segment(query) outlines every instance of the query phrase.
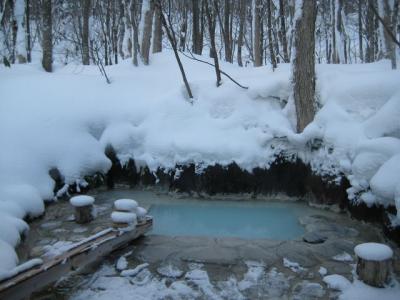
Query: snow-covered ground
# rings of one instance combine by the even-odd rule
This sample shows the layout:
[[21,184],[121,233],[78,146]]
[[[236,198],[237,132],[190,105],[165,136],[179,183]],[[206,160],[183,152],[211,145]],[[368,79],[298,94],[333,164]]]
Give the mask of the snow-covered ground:
[[[281,64],[274,73],[268,67],[242,68],[222,62],[222,68],[244,85],[249,85],[249,90],[241,89],[225,78],[222,87],[215,87],[214,71],[210,66],[182,58],[195,98],[191,104],[186,97],[178,68],[171,52],[167,51],[152,57],[151,65],[134,68],[129,60],[106,68],[113,84],[107,85],[95,66],[56,66],[53,74],[45,73],[39,64],[13,65],[11,69],[0,66],[0,139],[2,143],[0,150],[0,215],[2,222],[0,233],[0,271],[12,268],[19,262],[13,250],[19,241],[19,234],[27,230],[27,225],[21,220],[25,215],[38,216],[44,212],[43,200],[52,200],[54,183],[47,172],[52,168],[57,168],[63,176],[66,184],[84,184],[83,176],[97,171],[106,172],[112,164],[103,153],[108,143],[113,146],[122,162],[131,158],[155,171],[158,167],[174,168],[176,163],[195,162],[200,168],[213,163],[228,164],[234,161],[243,168],[250,170],[257,166],[268,167],[278,153],[283,150],[298,154],[304,161],[309,162],[317,173],[335,175],[343,172],[352,181],[349,198],[369,204],[378,203],[400,207],[400,71],[391,71],[389,62],[358,65],[317,65],[317,83],[319,110],[313,123],[300,135],[294,133],[295,123],[293,102],[290,98],[290,66]],[[316,139],[324,139],[323,147],[310,152],[310,144]]]

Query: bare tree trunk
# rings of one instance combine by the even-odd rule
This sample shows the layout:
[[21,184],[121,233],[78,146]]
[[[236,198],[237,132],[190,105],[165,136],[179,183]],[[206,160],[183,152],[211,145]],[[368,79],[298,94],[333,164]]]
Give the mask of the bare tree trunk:
[[154,23],[153,42],[153,46],[152,51],[153,53],[157,53],[162,52],[162,31],[161,14],[160,7],[158,6],[155,7],[155,11],[154,18],[155,18]]
[[364,61],[363,48],[363,36],[362,17],[362,6],[363,0],[358,0],[358,28],[359,46],[359,53],[360,61],[362,62]]
[[246,0],[240,0],[239,5],[239,26],[238,45],[237,58],[238,64],[239,66],[243,66],[242,57],[242,49],[244,37],[244,28],[246,19]]
[[196,0],[192,0],[192,12],[193,16],[192,25],[192,51],[194,54],[201,55],[201,51],[202,45],[200,45],[200,15],[199,2],[201,1]]
[[[393,11],[391,19],[391,24],[392,32],[394,36],[397,36],[397,25],[399,10],[400,0],[395,0],[394,4]],[[392,40],[391,57],[391,63],[392,69],[396,69],[397,68],[396,51],[396,46]]]
[[268,29],[268,33],[269,49],[271,62],[273,70],[276,69],[277,66],[276,59],[273,47],[272,30],[272,20],[271,7],[271,0],[267,0],[267,17],[268,17],[267,21]]
[[52,43],[52,0],[43,0],[42,3],[42,46],[43,52],[42,61],[42,65],[45,71],[52,72],[52,52],[53,48]]
[[91,0],[83,0],[82,3],[82,16],[83,20],[82,31],[82,61],[83,65],[89,65],[89,20]]
[[123,0],[118,0],[119,23],[118,24],[119,30],[118,43],[118,47],[119,55],[123,58],[121,59],[125,59],[124,45],[124,41],[126,36],[126,21],[124,7]]
[[280,28],[280,34],[282,42],[283,54],[284,58],[284,62],[287,63],[290,61],[289,58],[287,41],[286,34],[285,14],[285,7],[284,5],[285,1],[283,0],[279,0],[279,8]]
[[373,9],[370,7],[374,5],[372,0],[368,0],[367,10],[366,21],[366,33],[367,43],[365,59],[366,62],[369,63],[374,61],[374,52],[375,54],[374,45],[374,26],[375,28],[374,19]]
[[392,34],[396,35],[395,31],[396,29],[396,23],[397,23],[395,19],[397,19],[399,1],[396,0],[393,7],[393,12],[390,6],[388,0],[378,0],[379,12],[382,12],[383,16],[379,25],[382,47],[382,54],[385,59],[391,59],[392,69],[396,69],[396,58],[395,43],[391,37],[389,31],[385,29],[388,28]]
[[339,55],[338,52],[336,38],[337,40],[336,31],[336,20],[337,16],[336,11],[336,1],[338,0],[332,0],[332,63],[335,64],[340,63]]
[[27,61],[30,62],[31,62],[31,39],[30,20],[30,0],[26,0],[25,9],[25,23],[26,39],[26,43]]
[[296,54],[293,63],[293,94],[296,108],[297,122],[297,131],[302,132],[307,125],[313,121],[315,113],[314,103],[315,91],[315,38],[314,34],[317,9],[316,8],[316,0],[303,0],[302,7],[302,15],[297,20],[295,26],[296,33],[295,36],[295,48]]
[[173,29],[172,28],[171,24],[168,25],[165,17],[162,11],[161,0],[157,0],[156,7],[157,5],[159,12],[160,10],[160,19],[161,23],[165,30],[174,52],[175,57],[177,61],[185,86],[186,89],[189,97],[191,100],[193,97],[193,95],[191,91],[190,86],[186,77],[186,75],[178,53],[177,44],[174,35],[170,32],[169,25],[171,26],[171,30]]
[[188,14],[188,12],[186,2],[183,2],[183,18],[180,29],[179,44],[179,48],[181,51],[185,51],[187,34]]
[[200,30],[199,45],[199,52],[200,56],[202,54],[203,46],[204,33],[205,23],[205,14],[204,10],[205,4],[205,0],[201,0],[201,4],[200,21]]
[[[221,28],[223,29],[223,33],[225,49],[225,60],[232,63],[233,61],[232,48],[231,39],[232,41],[231,32],[230,20],[231,18],[231,5],[230,0],[225,0],[224,3],[224,14],[223,27],[221,21]],[[215,0],[214,3],[218,3]]]
[[[208,22],[209,33],[211,46],[211,50],[213,54],[214,63],[216,74],[217,81],[215,82],[218,88],[221,84],[221,74],[219,66],[218,55],[216,50],[215,39],[215,22],[210,9],[209,2],[213,0],[206,0],[205,9]],[[215,13],[214,11],[214,17],[215,15],[216,11]]]
[[138,66],[139,41],[138,24],[136,17],[137,11],[137,3],[135,0],[131,0],[130,3],[130,9],[129,7],[130,13],[130,21],[132,30],[131,35],[131,41],[133,45],[132,48],[132,61],[134,65],[134,66]]
[[262,65],[262,35],[261,30],[262,32],[261,11],[262,1],[260,0],[255,0],[253,14],[254,24],[253,28],[254,34],[253,42],[254,62],[254,66],[257,67]]
[[154,1],[152,0],[144,0],[142,4],[143,31],[142,35],[141,48],[141,54],[142,60],[145,65],[149,65],[149,59],[150,49],[152,30],[153,17],[154,13]]

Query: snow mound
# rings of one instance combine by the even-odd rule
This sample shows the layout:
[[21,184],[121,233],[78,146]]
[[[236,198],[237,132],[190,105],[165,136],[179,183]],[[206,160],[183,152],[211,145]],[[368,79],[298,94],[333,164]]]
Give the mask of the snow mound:
[[388,246],[384,244],[376,243],[364,243],[356,246],[354,249],[355,254],[359,257],[366,260],[375,261],[381,261],[386,260],[392,258],[393,254],[393,250]]
[[329,288],[337,290],[343,290],[350,286],[351,284],[351,282],[343,276],[341,275],[336,274],[332,274],[324,277],[323,280],[328,286]]
[[334,260],[337,261],[349,262],[353,261],[353,260],[352,256],[348,253],[347,252],[343,252],[343,253],[338,254],[331,258]]
[[131,199],[119,199],[115,201],[114,204],[115,209],[123,211],[128,211],[135,212],[138,206],[138,204],[135,200]]
[[111,218],[114,223],[120,223],[131,224],[135,224],[137,220],[137,217],[135,213],[129,212],[119,212],[115,211],[111,213]]
[[92,205],[95,201],[94,197],[85,195],[78,195],[80,196],[75,196],[69,199],[72,206],[77,207],[81,207],[85,206]]
[[128,264],[128,263],[126,259],[124,256],[121,256],[117,261],[116,265],[116,269],[120,271],[125,270],[127,268]]
[[147,215],[147,210],[142,207],[138,207],[136,211],[137,217],[139,221],[144,221]]
[[397,187],[400,183],[400,176],[399,178],[400,170],[400,154],[397,154],[387,161],[380,167],[378,171],[372,178],[370,183],[371,185],[371,190],[378,196],[382,199],[383,204],[387,204],[392,203],[395,198],[395,192]]

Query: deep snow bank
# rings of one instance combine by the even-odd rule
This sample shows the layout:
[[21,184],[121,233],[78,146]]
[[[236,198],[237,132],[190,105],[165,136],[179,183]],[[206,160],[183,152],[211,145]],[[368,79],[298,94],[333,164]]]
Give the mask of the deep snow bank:
[[[14,246],[19,242],[17,233],[26,230],[25,224],[17,219],[27,214],[37,216],[43,212],[43,199],[52,200],[54,183],[48,171],[54,167],[59,170],[66,184],[84,185],[83,176],[99,171],[106,172],[112,164],[103,152],[110,143],[123,163],[134,157],[136,162],[154,171],[159,167],[174,168],[176,164],[194,163],[198,172],[207,166],[217,163],[227,165],[233,161],[243,169],[251,170],[256,167],[268,167],[280,152],[296,155],[311,165],[315,173],[335,176],[343,172],[351,181],[350,198],[368,203],[396,204],[400,211],[400,179],[393,174],[399,174],[400,134],[399,116],[400,88],[400,71],[391,71],[388,62],[359,65],[317,65],[317,85],[320,109],[313,123],[300,135],[293,133],[295,123],[293,102],[288,101],[290,93],[290,65],[281,65],[274,73],[267,68],[242,68],[222,63],[222,68],[242,83],[249,86],[249,90],[241,89],[226,79],[220,88],[216,88],[213,69],[206,65],[182,58],[195,96],[193,106],[185,99],[180,75],[172,54],[167,52],[153,56],[151,66],[134,68],[128,60],[106,68],[114,83],[107,85],[95,66],[58,66],[53,74],[44,73],[38,65],[16,65],[9,69],[0,66],[0,137],[2,144],[0,151],[0,211],[10,217],[2,219],[7,223],[0,230],[0,242]],[[1,247],[0,268],[10,268],[17,262],[4,257],[14,257],[6,247]]]

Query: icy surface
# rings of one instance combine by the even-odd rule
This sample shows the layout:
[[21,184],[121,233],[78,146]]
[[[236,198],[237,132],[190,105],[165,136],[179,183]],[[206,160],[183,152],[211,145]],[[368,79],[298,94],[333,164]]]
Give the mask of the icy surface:
[[366,260],[375,261],[381,261],[386,260],[392,258],[393,254],[393,250],[388,246],[384,244],[376,243],[365,243],[357,245],[354,249],[354,251],[357,256]]
[[136,212],[138,205],[136,201],[132,199],[119,199],[114,202],[114,205],[117,210],[127,211]]
[[95,201],[94,197],[85,195],[78,195],[80,196],[75,196],[70,199],[71,206],[72,205],[76,207],[80,207],[85,206],[92,205]]

